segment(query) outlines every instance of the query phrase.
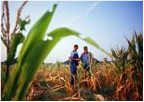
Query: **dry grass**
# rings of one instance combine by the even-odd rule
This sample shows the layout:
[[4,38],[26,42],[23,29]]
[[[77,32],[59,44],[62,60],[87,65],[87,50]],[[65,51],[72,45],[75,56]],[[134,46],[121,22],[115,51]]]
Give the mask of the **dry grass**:
[[[74,101],[79,100],[77,101],[94,100],[123,100],[143,100],[143,96],[140,90],[140,87],[142,88],[141,90],[143,90],[141,82],[137,82],[133,80],[134,74],[133,70],[132,72],[130,65],[125,72],[121,74],[117,74],[115,65],[112,63],[99,63],[92,68],[92,75],[90,78],[88,77],[85,78],[85,74],[81,71],[78,71],[78,80],[80,80],[75,83],[75,87],[74,90],[71,88],[69,80],[70,80],[70,73],[69,66],[63,65],[60,68],[46,67],[44,71],[41,67],[35,76],[32,83],[30,87],[29,93],[27,96],[26,100],[52,100]],[[138,78],[140,78],[142,82],[142,76],[143,75],[139,74],[138,73]],[[45,96],[46,99],[41,98]],[[52,95],[56,95],[54,96],[52,98]],[[42,96],[40,97],[38,99],[38,96]]]
[[[109,100],[107,101],[118,100],[125,101],[134,100],[138,101],[143,100],[143,77],[142,73],[136,72],[132,70],[131,66],[127,67],[125,72],[117,74],[116,70],[116,66],[111,62],[112,63],[98,63],[94,66],[92,68],[92,75],[89,79],[88,74],[89,73],[84,73],[84,71],[80,69],[78,69],[78,76],[77,80],[75,84],[74,91],[72,88],[70,84],[70,73],[69,66],[67,65],[62,65],[58,68],[54,67],[56,66],[51,67],[47,66],[44,68],[43,66],[39,68],[38,72],[35,75],[32,82],[31,83],[29,91],[27,96],[25,100],[51,100],[58,101],[56,100],[71,101],[77,101],[94,100],[98,101]],[[87,74],[86,76],[85,78],[85,74]]]

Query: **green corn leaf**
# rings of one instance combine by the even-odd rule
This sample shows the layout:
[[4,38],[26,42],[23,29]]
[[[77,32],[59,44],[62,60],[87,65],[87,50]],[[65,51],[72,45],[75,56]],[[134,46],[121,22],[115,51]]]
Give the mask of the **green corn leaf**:
[[[45,49],[46,41],[43,41],[42,40],[38,42],[39,43],[33,46],[33,47],[27,56],[27,57],[24,64],[23,65],[22,67],[21,65],[22,72],[18,81],[19,85],[19,89],[16,92],[15,100],[23,100],[27,92],[26,90],[28,90],[28,86],[32,79],[34,74],[35,74],[39,66],[45,58],[46,56]],[[49,43],[50,45],[50,41],[47,41]],[[19,80],[22,79],[24,80]]]
[[131,46],[132,44],[133,49],[136,49],[136,46],[134,34],[131,42]]
[[[108,52],[103,49],[103,48],[98,45],[98,43],[97,43],[92,39],[89,37],[84,38],[83,40],[92,45],[96,48],[103,52],[109,56],[110,56]],[[82,38],[81,37],[81,39],[82,39]]]
[[138,51],[138,55],[141,60],[143,59],[143,38],[142,34],[138,35],[137,35],[135,31],[136,44],[137,44]]
[[[53,7],[53,8],[52,12],[47,11],[36,23],[32,28],[29,33],[25,41],[24,42],[22,47],[20,53],[18,60],[18,62],[17,66],[13,69],[11,77],[8,80],[8,81],[5,86],[2,98],[2,100],[10,100],[13,96],[18,86],[18,80],[22,80],[24,79],[19,79],[19,77],[21,73],[22,68],[26,62],[29,54],[30,53],[32,52],[30,51],[36,47],[34,45],[38,44],[41,41],[39,40],[43,40],[44,37],[47,29],[51,20],[55,10],[57,6],[56,3]],[[31,63],[30,65],[35,63],[28,62]],[[33,52],[32,56],[33,55],[35,55]],[[34,51],[37,52],[37,50]],[[38,55],[36,55],[36,56],[40,56]]]
[[24,43],[23,50],[20,51],[22,57],[24,55],[22,54],[28,53],[28,50],[26,49],[31,48],[34,44],[38,44],[36,43],[40,41],[38,40],[42,40],[44,37],[47,29],[49,25],[53,15],[57,6],[56,3],[53,7],[53,8],[52,12],[47,11],[34,25],[30,31],[25,42]]
[[133,55],[136,56],[137,56],[137,53],[135,48],[131,42],[127,39],[127,41],[129,45],[129,46],[128,48],[130,53],[133,57]]
[[112,55],[116,60],[119,58],[119,57],[116,52],[115,50],[111,49]]
[[[83,40],[92,45],[96,48],[103,52],[109,56],[109,53],[107,52],[97,44],[94,40],[89,37],[84,38],[84,39],[80,37],[80,33],[77,32],[69,29],[67,28],[61,27],[63,28],[59,28],[54,30],[47,35],[54,37],[52,38],[58,37],[55,39],[59,39],[57,38],[62,39],[60,38],[65,37],[69,35],[69,34],[73,34]],[[62,36],[57,36],[60,35]]]
[[1,69],[1,83],[5,84],[6,80],[6,78],[5,71]]
[[50,36],[54,38],[60,38],[68,36],[71,34],[77,36],[79,36],[81,34],[75,31],[65,27],[60,27],[62,28],[58,28],[52,31],[47,35]]

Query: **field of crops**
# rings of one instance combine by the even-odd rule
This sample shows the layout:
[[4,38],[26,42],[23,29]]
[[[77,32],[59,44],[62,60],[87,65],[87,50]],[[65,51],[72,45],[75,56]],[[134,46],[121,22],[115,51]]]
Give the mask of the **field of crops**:
[[[143,93],[142,82],[143,82],[142,78],[142,74],[138,73],[137,72],[137,76],[134,71],[133,72],[131,66],[127,66],[126,71],[123,73],[119,73],[114,63],[112,62],[103,62],[99,63],[94,63],[91,67],[91,76],[89,77],[88,73],[85,73],[80,67],[82,66],[78,66],[78,75],[77,80],[75,84],[74,90],[71,88],[70,83],[70,72],[69,65],[51,66],[44,66],[40,67],[37,73],[34,77],[32,82],[31,83],[30,87],[26,100],[51,100],[58,101],[56,100],[73,101],[77,100],[81,101],[88,100],[88,101],[93,100],[109,100],[107,101],[114,100],[123,100],[121,101],[128,100],[143,100]],[[135,78],[139,78],[136,82]]]
[[[15,90],[16,88],[23,91],[25,89],[25,85],[29,85],[26,89],[26,97],[23,97],[23,100],[51,100],[55,101],[59,100],[68,101],[83,101],[87,100],[88,101],[92,100],[101,101],[107,100],[108,101],[139,101],[143,100],[143,39],[142,35],[138,35],[138,37],[135,33],[132,40],[127,40],[129,45],[127,50],[124,48],[113,50],[112,48],[110,55],[112,59],[110,62],[106,60],[100,62],[96,62],[94,59],[90,64],[90,71],[88,72],[83,69],[83,65],[80,60],[78,65],[77,68],[77,77],[75,78],[75,82],[74,87],[71,87],[70,83],[70,79],[71,75],[69,65],[65,65],[59,62],[58,62],[54,64],[46,64],[42,63],[38,68],[38,69],[32,78],[32,80],[30,80],[30,84],[27,84],[27,82],[25,82],[23,87],[21,88],[17,88],[23,81],[22,79],[18,82],[14,80],[15,81],[7,81],[11,83],[7,85],[6,76],[6,70],[7,68],[5,64],[2,64],[1,69],[2,67],[1,78],[1,86],[2,96],[4,93],[4,99],[11,100],[15,100],[14,98]],[[10,69],[10,75],[11,75],[10,79],[13,79],[13,76],[15,72],[15,66],[17,66],[17,61],[15,64],[10,66],[9,71]],[[27,81],[29,79],[26,79],[27,75],[28,75],[32,76],[29,73],[29,69],[28,69],[22,78],[23,78]],[[11,87],[12,83],[15,86],[10,89],[12,90],[8,90],[10,84]],[[12,93],[10,97],[9,96],[10,91],[13,91],[13,95]],[[20,99],[15,99],[19,101],[22,97],[17,97]],[[23,96],[21,92],[20,96]]]
[[[12,23],[10,22],[10,18],[12,18],[11,13],[9,9],[9,2],[4,0],[2,5],[1,24],[1,40],[6,48],[6,58],[1,64],[1,101],[9,101],[11,100],[16,101],[20,101],[24,100],[31,101],[35,100],[36,101],[46,100],[57,101],[88,101],[92,100],[101,101],[107,100],[108,101],[143,101],[143,33],[137,33],[135,30],[132,38],[126,39],[128,46],[124,46],[124,45],[120,48],[111,48],[107,51],[96,42],[97,38],[93,39],[88,36],[83,38],[80,32],[67,27],[52,28],[54,30],[47,32],[51,21],[59,3],[53,4],[52,9],[47,11],[42,15],[39,18],[30,29],[26,36],[24,36],[25,26],[30,23],[29,15],[22,19],[21,16],[22,10],[28,1],[24,1],[21,6],[17,10],[17,14],[15,26],[11,32]],[[77,67],[77,78],[75,74],[71,75],[69,65],[65,65],[58,62],[54,64],[49,65],[44,63],[45,60],[49,55],[55,47],[60,40],[64,38],[70,36],[74,36],[87,43],[107,55],[112,61],[103,60],[105,61],[97,62],[90,60],[90,71],[88,72],[84,71],[82,62],[79,61],[79,65]],[[73,87],[70,84],[70,77],[74,75],[75,83]],[[21,48],[22,49],[18,49],[19,44],[23,44]],[[19,50],[19,54],[16,58],[16,54],[18,50]],[[96,34],[95,30],[93,34]],[[61,45],[65,47],[65,44]],[[78,46],[80,44],[77,42]],[[103,34],[102,32],[100,36]],[[103,42],[107,43],[106,41]],[[77,59],[74,60],[77,61]]]

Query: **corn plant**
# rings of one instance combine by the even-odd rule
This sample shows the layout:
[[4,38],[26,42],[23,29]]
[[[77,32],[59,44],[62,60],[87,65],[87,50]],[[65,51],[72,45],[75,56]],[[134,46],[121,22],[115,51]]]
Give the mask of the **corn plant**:
[[127,38],[127,41],[129,45],[128,49],[130,60],[130,64],[134,65],[133,66],[133,69],[136,71],[138,71],[142,73],[143,71],[143,38],[142,34],[140,34],[138,35],[135,31],[135,35],[134,33],[132,40],[130,42]]
[[62,63],[62,62],[57,61],[56,63],[56,67],[59,68],[61,67]]
[[111,49],[112,55],[113,56],[115,60],[114,61],[115,64],[118,69],[118,72],[124,72],[126,64],[128,60],[127,58],[128,56],[128,51],[125,51],[127,50],[123,47],[119,50],[120,49],[115,50]]
[[[128,45],[128,49],[126,51],[128,54],[127,53],[128,59],[126,59],[127,65],[124,69],[126,69],[120,74],[119,74],[117,82],[117,88],[115,92],[115,95],[117,95],[113,97],[115,97],[119,100],[141,100],[144,98],[142,97],[141,96],[143,92],[143,78],[142,80],[143,72],[143,39],[142,34],[137,35],[135,31],[135,35],[134,33],[132,40],[128,40],[127,38]],[[114,50],[113,52],[112,50],[113,55],[117,58],[124,58],[122,57],[117,57]],[[120,59],[118,63],[122,63]]]
[[120,49],[116,50],[118,51],[111,49],[112,55],[113,56],[115,60],[114,62],[117,67],[121,70],[124,71],[124,70],[126,63],[132,64],[133,68],[135,71],[139,71],[142,72],[143,68],[143,38],[142,34],[139,34],[139,35],[135,32],[131,41],[127,39],[128,45],[128,49],[123,48],[123,47],[119,50]]
[[40,65],[51,51],[54,47],[62,38],[72,35],[76,36],[85,41],[89,43],[94,46],[100,50],[101,50],[107,54],[109,54],[104,50],[96,43],[90,38],[89,37],[85,38],[84,39],[80,37],[80,33],[75,31],[68,28],[63,27],[55,29],[47,34],[47,36],[49,36],[53,38],[52,40],[48,39],[44,41],[44,39],[46,32],[47,28],[48,28],[53,16],[57,6],[57,4],[54,4],[52,11],[46,11],[42,17],[36,22],[29,32],[26,38],[23,43],[23,45],[20,51],[20,54],[18,58],[18,62],[16,66],[12,71],[11,77],[8,80],[5,86],[2,97],[2,100],[11,100],[12,98],[15,100],[24,100],[26,95],[29,88],[29,85],[34,75],[37,71],[37,70]]
[[9,67],[11,66],[15,56],[16,52],[16,50],[19,44],[23,42],[24,38],[23,34],[22,33],[25,29],[25,27],[28,23],[29,25],[30,19],[29,21],[29,16],[28,16],[23,20],[20,18],[21,12],[24,6],[26,5],[27,1],[23,2],[23,4],[18,8],[16,21],[15,26],[12,32],[10,32],[10,19],[9,6],[8,1],[3,1],[2,9],[1,24],[1,33],[2,31],[1,39],[4,44],[6,47],[7,52],[6,67],[7,65],[6,72],[6,82],[9,76],[9,69],[10,69]]

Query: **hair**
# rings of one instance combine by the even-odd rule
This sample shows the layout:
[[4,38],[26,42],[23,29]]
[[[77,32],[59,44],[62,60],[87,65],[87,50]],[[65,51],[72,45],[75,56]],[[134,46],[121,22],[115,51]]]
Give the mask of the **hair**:
[[78,47],[77,43],[76,45],[75,43],[74,47]]
[[84,46],[84,49],[88,49],[87,46]]

